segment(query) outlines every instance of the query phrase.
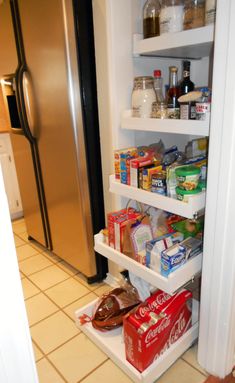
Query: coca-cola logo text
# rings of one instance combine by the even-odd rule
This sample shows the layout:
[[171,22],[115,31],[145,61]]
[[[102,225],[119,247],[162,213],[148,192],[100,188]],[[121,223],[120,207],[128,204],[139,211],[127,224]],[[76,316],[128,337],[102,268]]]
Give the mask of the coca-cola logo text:
[[137,318],[138,316],[138,315],[143,318],[144,317],[146,312],[149,312],[157,310],[160,307],[166,302],[173,297],[169,296],[171,295],[165,294],[164,292],[160,294],[159,294],[154,301],[150,302],[145,306],[141,306],[136,314]]
[[184,331],[184,330],[186,326],[186,322],[184,314],[184,312],[182,312],[179,317],[177,321],[175,323],[170,332],[169,339],[168,338],[169,346],[172,344],[177,341]]
[[171,315],[168,316],[162,320],[158,326],[152,329],[150,329],[145,338],[145,343],[147,344],[158,335],[161,333],[170,325],[171,321]]

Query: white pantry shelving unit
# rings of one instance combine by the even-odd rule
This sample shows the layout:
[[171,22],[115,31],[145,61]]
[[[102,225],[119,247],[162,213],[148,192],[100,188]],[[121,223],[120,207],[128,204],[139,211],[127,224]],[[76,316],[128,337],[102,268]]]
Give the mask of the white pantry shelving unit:
[[75,314],[77,326],[104,352],[136,383],[151,383],[155,381],[190,347],[197,338],[198,334],[198,316],[199,306],[197,301],[193,301],[192,323],[192,327],[174,344],[158,359],[148,367],[145,371],[141,373],[128,362],[125,357],[125,349],[122,334],[122,329],[120,328],[110,331],[104,333],[100,332],[93,328],[91,323],[87,323],[83,325],[80,325],[79,317],[85,314],[92,317],[94,307],[95,307],[97,300],[95,300],[84,307],[76,311]]
[[200,136],[200,137],[209,135],[209,118],[204,121],[190,120],[180,120],[166,119],[144,118],[140,118],[132,117],[132,110],[127,110],[122,113],[121,121],[121,125],[122,129],[135,130],[144,131],[148,131],[162,133],[184,134],[191,135]]
[[172,198],[140,189],[127,185],[123,184],[116,180],[114,175],[110,175],[110,192],[123,196],[130,199],[136,200],[140,202],[172,213],[177,214],[190,219],[195,218],[195,216],[200,215],[203,213],[205,206],[205,201],[206,193],[202,192],[197,195],[190,197],[188,203],[183,202]]
[[112,248],[104,242],[104,236],[100,233],[95,236],[95,251],[102,254],[107,258],[112,261],[116,263],[120,266],[127,269],[151,284],[152,285],[166,292],[171,295],[188,282],[193,279],[193,277],[201,271],[202,259],[202,254],[200,254],[194,258],[193,258],[172,273],[167,277],[162,276],[160,272],[160,262],[158,272],[154,271],[139,263],[118,251]]
[[[104,12],[107,16],[105,30],[109,41],[108,48],[109,90],[111,97],[111,105],[110,111],[111,125],[107,119],[105,126],[111,126],[111,132],[105,130],[104,141],[110,133],[110,148],[119,148],[140,145],[147,145],[164,137],[169,146],[175,143],[184,145],[194,136],[202,137],[209,136],[210,121],[165,120],[132,118],[130,109],[130,93],[134,77],[152,73],[154,69],[159,68],[166,73],[165,68],[175,64],[174,59],[192,59],[192,73],[196,76],[193,80],[197,85],[209,84],[209,58],[213,50],[214,26],[210,26],[172,34],[167,34],[154,38],[142,39],[140,14],[142,14],[143,0],[110,0]],[[120,328],[103,334],[98,331],[89,323],[78,327],[92,340],[135,382],[153,383],[188,349],[197,338],[198,334],[198,302],[193,301],[193,327],[143,373],[138,372],[125,358],[125,349]],[[110,247],[105,242],[103,236],[100,232],[95,237],[95,251],[101,254],[121,267],[131,271],[154,286],[172,294],[191,280],[197,274],[201,273],[202,261],[202,253],[189,261],[166,278],[159,272],[151,270]],[[198,195],[191,197],[187,203],[122,184],[116,181],[112,174],[109,178],[109,191],[117,195],[138,201],[187,218],[192,219],[204,212],[206,195],[204,191]],[[94,301],[76,312],[76,318],[84,314],[92,315],[95,303]],[[100,55],[100,79],[103,85],[104,65],[104,56]],[[107,185],[110,172],[108,164],[105,173],[105,181]],[[107,116],[106,106],[110,99],[108,97],[103,112]],[[102,96],[107,93],[105,88],[101,86]],[[104,41],[102,33],[100,44]],[[176,60],[176,66],[181,64]]]
[[133,50],[134,56],[139,55],[161,57],[167,58],[200,59],[203,57],[210,56],[211,51],[213,46],[214,36],[214,25],[204,27],[176,33],[170,33],[166,34],[156,37],[145,39],[142,38],[142,35],[134,35],[134,39]]

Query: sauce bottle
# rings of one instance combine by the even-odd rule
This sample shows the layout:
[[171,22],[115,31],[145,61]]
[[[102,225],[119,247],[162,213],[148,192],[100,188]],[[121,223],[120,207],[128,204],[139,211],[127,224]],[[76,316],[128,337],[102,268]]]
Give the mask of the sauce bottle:
[[178,99],[180,95],[180,89],[178,85],[178,68],[174,66],[170,66],[172,67],[169,67],[170,75],[170,84],[167,95],[167,106],[168,118],[173,119],[179,119],[180,117],[180,110],[179,106]]

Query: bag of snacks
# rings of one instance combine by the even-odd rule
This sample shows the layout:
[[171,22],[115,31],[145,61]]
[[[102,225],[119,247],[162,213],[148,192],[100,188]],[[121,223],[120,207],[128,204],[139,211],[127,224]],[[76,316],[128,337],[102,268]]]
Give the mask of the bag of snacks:
[[140,299],[136,290],[133,286],[126,284],[126,287],[122,287],[116,288],[105,294],[99,299],[95,309],[95,311],[91,320],[92,326],[98,330],[102,331],[106,331],[114,329],[121,326],[123,322],[123,316],[133,308],[140,303]]

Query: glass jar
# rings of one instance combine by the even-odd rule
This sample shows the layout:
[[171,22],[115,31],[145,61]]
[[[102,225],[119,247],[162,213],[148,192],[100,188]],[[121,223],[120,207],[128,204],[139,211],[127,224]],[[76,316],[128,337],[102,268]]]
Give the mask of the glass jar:
[[183,30],[184,7],[184,1],[182,0],[162,0],[162,4],[160,14],[160,34],[169,33],[179,32]]
[[161,101],[162,102],[154,102],[152,105],[152,118],[165,119],[167,118],[167,106],[165,102]]
[[207,25],[215,23],[216,13],[216,0],[206,0],[205,13],[205,24]]
[[153,77],[149,76],[144,76],[140,77],[136,77],[134,80],[134,85],[132,93],[132,116],[134,117],[147,118],[151,117],[152,109],[152,103],[156,101],[156,95],[153,84]]
[[185,30],[202,27],[205,25],[205,0],[186,0],[185,2],[184,17],[184,30]]
[[160,34],[160,29],[159,20],[160,8],[161,8],[159,0],[147,0],[144,6],[143,11],[143,37],[145,38],[149,38],[157,36],[161,35]]

